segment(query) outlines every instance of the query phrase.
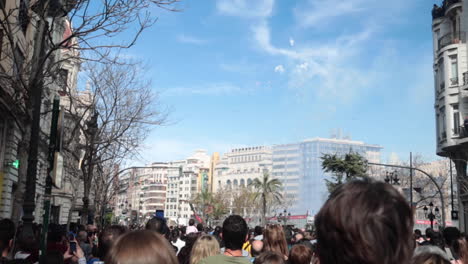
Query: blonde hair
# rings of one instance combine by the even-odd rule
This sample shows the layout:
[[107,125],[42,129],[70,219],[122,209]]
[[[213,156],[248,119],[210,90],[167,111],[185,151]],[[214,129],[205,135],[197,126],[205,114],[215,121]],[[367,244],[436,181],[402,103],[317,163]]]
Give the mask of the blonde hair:
[[147,230],[140,230],[128,233],[119,237],[112,247],[105,261],[106,264],[179,264],[173,248],[165,238],[153,231]]
[[286,257],[289,255],[287,242],[286,239],[284,231],[282,226],[280,225],[274,224],[276,225],[267,225],[267,226],[264,231],[264,241],[263,252],[268,251],[276,252],[277,253],[281,254]]
[[201,260],[207,257],[220,254],[220,248],[218,240],[214,237],[210,235],[204,235],[200,237],[199,237],[194,244],[191,253],[190,260],[190,264],[196,264]]

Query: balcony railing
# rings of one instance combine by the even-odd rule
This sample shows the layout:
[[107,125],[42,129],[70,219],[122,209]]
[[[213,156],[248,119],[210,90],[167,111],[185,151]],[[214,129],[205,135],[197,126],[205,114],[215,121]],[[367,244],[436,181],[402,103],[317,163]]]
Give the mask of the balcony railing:
[[433,19],[437,19],[437,18],[445,16],[445,12],[451,5],[462,2],[460,1],[462,0],[444,0],[442,6],[438,7],[440,6],[434,5],[434,6],[432,10],[432,15]]
[[455,86],[459,84],[458,77],[454,77],[456,78],[452,78],[450,79],[451,83],[451,86]]
[[441,82],[440,85],[440,91],[443,91],[445,88],[445,82]]
[[467,85],[468,83],[468,72],[464,72],[463,75],[463,85]]
[[458,3],[460,3],[463,1],[459,0],[444,0],[443,3],[443,7],[446,11],[451,5]]
[[449,45],[453,44],[466,43],[466,32],[462,31],[459,31],[455,32],[449,33],[441,37],[438,41],[438,48],[441,49]]

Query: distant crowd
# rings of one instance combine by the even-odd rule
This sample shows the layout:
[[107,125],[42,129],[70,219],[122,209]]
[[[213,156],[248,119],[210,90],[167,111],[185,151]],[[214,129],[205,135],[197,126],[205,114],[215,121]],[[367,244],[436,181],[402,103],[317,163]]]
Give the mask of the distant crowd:
[[429,228],[423,233],[419,230],[413,230],[413,214],[405,198],[389,184],[364,179],[350,182],[341,186],[331,195],[315,218],[315,232],[309,232],[305,230],[277,224],[269,224],[263,227],[259,226],[250,229],[242,216],[232,215],[226,218],[221,226],[211,228],[190,219],[188,226],[169,227],[164,219],[156,217],[149,220],[142,230],[128,230],[125,226],[113,225],[99,231],[94,225],[72,227],[68,232],[63,226],[51,225],[49,230],[46,254],[39,254],[39,229],[29,236],[21,235],[21,228],[15,228],[13,222],[7,219],[0,220],[0,263],[93,264],[207,264],[223,263],[242,264],[316,264],[464,264],[468,264],[468,245],[466,237],[456,227],[448,227],[440,231],[436,231]]

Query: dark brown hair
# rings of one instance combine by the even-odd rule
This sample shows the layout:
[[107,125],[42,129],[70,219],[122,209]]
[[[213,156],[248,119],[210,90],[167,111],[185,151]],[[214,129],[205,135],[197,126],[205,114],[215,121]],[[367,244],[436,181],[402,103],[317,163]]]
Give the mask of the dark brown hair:
[[254,264],[283,264],[285,263],[284,256],[281,256],[281,254],[275,252],[267,251],[268,252],[264,252],[257,257],[255,259]]
[[147,230],[140,230],[131,232],[119,237],[112,247],[105,261],[106,264],[178,264],[178,262],[173,249],[165,238],[155,232]]
[[264,230],[264,234],[263,243],[264,241],[263,251],[271,251],[276,252],[283,255],[287,257],[288,255],[288,248],[286,239],[284,231],[282,226],[280,225],[275,224],[273,225],[267,225],[267,226]]
[[290,252],[288,260],[290,264],[310,264],[312,259],[313,253],[311,249],[304,245],[301,244],[293,246]]
[[411,264],[449,264],[452,263],[440,255],[439,254],[423,253],[425,254],[420,254],[413,257]]
[[463,237],[458,239],[453,242],[453,248],[455,252],[458,256],[459,260],[463,263],[468,263],[468,244],[465,238],[464,239]]
[[409,263],[413,250],[412,232],[413,222],[411,210],[407,202],[401,194],[389,184],[373,181],[369,179],[361,179],[344,184],[332,193],[316,217],[315,224],[317,231],[317,253],[321,264],[350,264],[354,263],[367,264],[394,264]]
[[127,231],[126,227],[119,225],[113,225],[108,227],[107,227],[100,233],[99,238],[99,244],[98,255],[101,260],[105,259],[107,254],[110,249],[112,245],[117,239],[118,237],[122,235]]

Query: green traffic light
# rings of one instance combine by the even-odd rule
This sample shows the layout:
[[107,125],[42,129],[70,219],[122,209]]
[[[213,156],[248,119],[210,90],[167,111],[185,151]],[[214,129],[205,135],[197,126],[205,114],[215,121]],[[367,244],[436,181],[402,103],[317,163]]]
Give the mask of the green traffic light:
[[16,160],[11,163],[11,164],[14,168],[18,169],[20,164],[20,161],[18,160]]

